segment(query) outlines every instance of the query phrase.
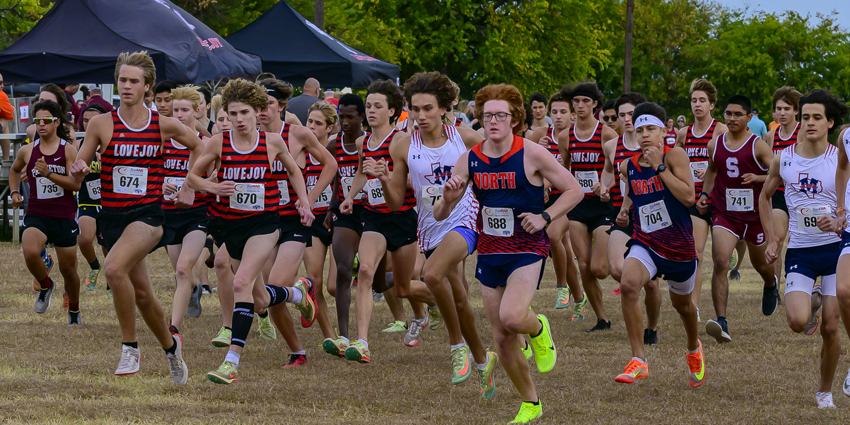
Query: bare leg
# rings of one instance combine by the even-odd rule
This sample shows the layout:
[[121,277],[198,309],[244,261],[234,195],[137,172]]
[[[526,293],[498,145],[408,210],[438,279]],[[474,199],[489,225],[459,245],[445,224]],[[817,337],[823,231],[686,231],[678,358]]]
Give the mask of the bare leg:
[[216,253],[214,264],[214,268],[217,279],[217,294],[219,298],[222,314],[222,326],[228,328],[232,328],[232,312],[234,308],[234,294],[233,283],[234,275],[231,268],[231,259],[226,248],[226,245],[222,245]]
[[692,299],[698,310],[702,284],[702,271],[704,252],[708,237],[709,231],[709,223],[698,217],[691,216],[693,227],[693,232],[698,260],[698,267]]

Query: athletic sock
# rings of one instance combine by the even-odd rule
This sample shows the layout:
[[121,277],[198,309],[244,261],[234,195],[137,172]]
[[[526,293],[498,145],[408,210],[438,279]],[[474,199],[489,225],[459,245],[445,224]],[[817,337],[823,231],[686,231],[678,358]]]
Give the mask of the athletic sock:
[[477,368],[480,370],[484,370],[489,362],[489,352],[486,353],[485,362],[482,364],[477,364]]
[[697,350],[687,350],[688,354],[695,354],[699,352],[699,348],[695,349]]
[[289,298],[287,301],[291,303],[296,304],[301,303],[303,299],[303,294],[301,291],[294,288],[289,288]]
[[464,343],[460,343],[462,344],[451,345],[451,349],[452,351],[459,348],[463,347],[466,344]]
[[41,289],[49,289],[52,285],[52,281],[48,274],[43,280],[39,281],[39,283],[41,287]]
[[175,337],[173,335],[172,337],[173,344],[170,348],[164,349],[164,350],[166,354],[172,354],[172,355],[176,354],[177,342]]
[[358,339],[358,341],[362,342],[366,347],[368,350],[368,342],[361,338],[362,339]]
[[232,329],[233,328],[229,327],[224,326],[224,329],[232,331]]
[[100,264],[98,259],[97,259],[92,262],[89,263],[91,269],[93,270],[100,269]]
[[122,342],[122,348],[124,347],[128,347],[136,349],[138,349],[138,343],[136,342]]
[[241,355],[233,351],[228,351],[225,360],[231,362],[234,366],[238,366]]
[[540,405],[540,401],[539,396],[537,401],[529,402],[527,403],[530,403],[536,406],[539,406]]
[[305,350],[301,350],[299,351],[293,352],[290,354],[295,355],[299,355],[304,356],[306,355],[306,351]]
[[271,307],[285,302],[289,299],[290,295],[289,289],[285,287],[279,287],[270,285],[266,285],[265,288],[270,296],[270,300],[269,307]]
[[428,311],[438,310],[436,309],[440,308],[436,305],[432,306],[429,306],[427,307]]
[[638,358],[639,357],[632,357],[632,360],[637,360],[642,363],[645,364],[647,363],[646,360]]
[[69,311],[74,312],[79,312],[79,302],[75,303],[70,303],[69,301]]
[[534,335],[528,335],[532,338],[535,338],[539,336],[542,332],[544,328],[543,327],[542,320],[541,322],[538,318],[538,321],[541,325],[541,329]]
[[247,338],[254,318],[254,303],[238,302],[235,305],[233,312],[233,328],[231,340],[231,344],[242,347],[244,347]]

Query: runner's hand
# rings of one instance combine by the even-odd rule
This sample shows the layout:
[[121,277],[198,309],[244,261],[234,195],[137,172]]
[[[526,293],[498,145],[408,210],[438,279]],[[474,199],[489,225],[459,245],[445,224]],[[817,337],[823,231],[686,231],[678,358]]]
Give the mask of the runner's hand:
[[299,214],[302,226],[310,227],[315,219],[315,217],[310,209],[304,207],[303,205],[299,204],[300,200],[296,204],[296,208]]
[[177,196],[175,200],[175,205],[179,208],[186,208],[191,207],[194,202],[195,194],[193,190],[188,190],[184,189],[177,192]]
[[777,259],[777,254],[778,244],[774,241],[769,241],[765,250],[765,259],[768,264],[773,264]]
[[332,231],[333,231],[333,214],[330,210],[325,216],[323,221],[323,225],[327,230]]
[[539,145],[545,148],[548,148],[549,144],[552,140],[549,136],[544,136],[539,139],[538,144]]
[[18,192],[16,192],[11,195],[12,201],[12,208],[15,209],[19,208],[21,205],[23,200],[22,195]]
[[707,197],[704,197],[700,196],[700,198],[696,204],[696,207],[700,214],[706,214],[708,207],[708,201]]
[[757,176],[755,174],[751,173],[747,173],[742,175],[742,182],[745,184],[752,184],[757,182],[756,180]]
[[663,155],[662,150],[654,146],[647,149],[644,153],[644,157],[653,169],[657,169],[661,164],[663,160]]
[[212,193],[219,196],[224,197],[230,197],[234,193],[235,189],[235,182],[227,180],[229,181],[224,181],[217,184],[213,186]]
[[172,183],[164,183],[163,186],[163,193],[165,196],[169,196],[177,192],[178,186]]
[[623,228],[627,227],[629,223],[629,215],[628,210],[621,209],[617,216],[615,221],[617,225]]
[[452,176],[445,184],[443,187],[442,201],[450,204],[454,202],[462,197],[466,189],[467,184],[458,176]]
[[836,232],[841,232],[846,229],[847,225],[846,216],[842,212],[835,220],[835,226]]
[[90,167],[83,160],[79,159],[73,163],[70,169],[71,175],[76,179],[81,181],[90,171]]
[[695,170],[696,175],[700,180],[704,180],[707,169],[697,169],[699,170]]
[[49,171],[47,164],[44,160],[44,158],[43,157],[38,159],[36,163],[34,168],[38,171],[38,175],[42,177],[46,177]]
[[340,212],[347,215],[351,215],[353,212],[353,201],[346,199],[340,205]]
[[518,218],[522,219],[522,226],[525,231],[531,234],[533,234],[544,229],[547,224],[545,219],[539,214],[534,214],[526,212],[527,213],[521,213]]
[[837,222],[838,221],[826,216],[822,216],[817,218],[817,226],[821,231],[826,232],[836,232],[840,234],[841,230],[836,227]]

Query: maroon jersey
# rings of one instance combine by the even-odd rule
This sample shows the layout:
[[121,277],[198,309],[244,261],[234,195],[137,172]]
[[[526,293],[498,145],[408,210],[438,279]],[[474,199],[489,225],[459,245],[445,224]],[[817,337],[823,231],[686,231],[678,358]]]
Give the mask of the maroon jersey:
[[[548,151],[556,158],[556,160],[561,158],[561,155],[558,144],[557,139],[554,135],[554,126],[550,125],[547,130],[546,136],[550,139],[547,146]],[[548,193],[551,195],[561,194],[562,192],[558,190],[551,186]]]
[[667,130],[665,137],[665,142],[666,146],[671,148],[675,147],[677,139],[677,134],[675,129],[669,129],[671,130]]
[[[189,149],[170,138],[170,140],[163,144],[164,173],[164,183],[169,183],[177,185],[179,191],[182,186],[189,171],[189,161],[190,153]],[[204,206],[209,202],[210,195],[198,192],[197,191],[191,208]],[[164,196],[162,206],[164,210],[175,210],[179,209],[175,206],[176,194],[169,196]],[[206,172],[202,177],[207,178]],[[198,137],[203,136],[198,132]]]
[[223,133],[221,161],[217,177],[219,182],[232,181],[236,183],[234,195],[227,197],[219,197],[219,201],[213,204],[211,212],[214,217],[226,219],[238,219],[262,214],[271,211],[277,211],[281,194],[276,181],[272,176],[266,141],[266,136],[264,132],[258,132],[258,138],[254,147],[248,151],[239,151],[233,146],[230,131]]
[[569,144],[568,151],[570,158],[571,170],[584,192],[584,199],[598,197],[591,189],[594,184],[601,182],[601,174],[604,168],[605,158],[604,158],[602,137],[603,125],[597,121],[596,126],[591,136],[587,139],[579,139],[576,133],[576,125],[574,124],[569,130]]
[[148,125],[140,129],[133,129],[126,125],[119,114],[120,108],[112,112],[113,128],[111,140],[101,158],[101,183],[102,187],[101,202],[104,211],[117,212],[129,210],[142,206],[161,203],[162,194],[164,160],[162,156],[162,141],[159,123],[159,113],[150,110]]
[[614,185],[609,192],[612,205],[617,208],[622,207],[623,197],[623,185],[621,182],[620,166],[622,162],[630,159],[641,153],[641,151],[639,147],[633,150],[626,147],[624,143],[624,135],[618,136],[615,153],[612,161],[614,168],[614,172],[615,180]]
[[[377,161],[384,159],[390,172],[392,172],[394,167],[392,158],[389,151],[393,136],[399,131],[393,128],[392,130],[377,147],[373,148],[369,147],[369,142],[372,136],[371,134],[366,138],[363,144],[363,154],[364,158],[371,158]],[[381,184],[378,178],[368,177],[365,189],[366,189],[368,199],[365,206],[367,210],[383,213],[392,213],[393,211],[386,205]],[[416,201],[411,187],[407,185],[405,192],[404,202],[398,211],[404,211],[412,209],[416,205]]]
[[[359,154],[356,149],[353,151],[346,150],[343,141],[343,132],[337,133],[335,148],[335,157],[338,167],[338,174],[339,188],[337,192],[337,197],[340,202],[344,201],[352,185],[359,163]],[[354,205],[360,205],[362,202],[362,194],[354,198]],[[370,133],[366,132],[364,141],[369,139]]]
[[[276,182],[280,190],[280,205],[278,209],[281,216],[293,216],[298,214],[295,204],[298,198],[296,193],[283,164],[279,159],[275,158],[272,162],[271,169],[272,173],[272,177]],[[287,148],[289,148],[289,136],[291,124],[284,122],[280,134]]]
[[[308,194],[314,190],[317,184],[323,168],[322,164],[317,161],[308,153],[304,177],[307,191]],[[328,185],[318,196],[313,206],[313,215],[324,214],[329,210],[332,194],[332,185]]]
[[[774,135],[773,145],[772,149],[775,155],[779,155],[782,150],[789,146],[795,145],[797,143],[798,133],[800,128],[800,124],[798,122],[791,135],[786,139],[781,138],[781,127],[778,127]],[[780,184],[777,188],[777,191],[784,192],[784,184]]]
[[758,223],[760,221],[758,213],[758,201],[763,183],[744,184],[743,175],[750,173],[758,175],[765,175],[768,169],[763,167],[758,163],[755,154],[755,141],[759,139],[755,134],[751,134],[747,141],[739,148],[733,152],[726,147],[726,137],[728,133],[723,133],[718,137],[713,155],[713,160],[717,169],[714,187],[711,195],[712,203],[712,214],[730,216],[737,221],[752,222]]
[[41,150],[42,145],[41,140],[37,140],[32,147],[31,156],[26,168],[26,174],[29,178],[29,201],[26,213],[45,218],[52,218],[64,220],[75,220],[77,206],[73,191],[65,189],[40,174],[35,168],[36,163],[41,157],[47,164],[48,170],[58,175],[68,175],[67,162],[65,151],[66,141],[61,139],[57,151],[50,155],[43,154]]
[[684,148],[690,160],[690,167],[694,176],[695,194],[695,200],[699,201],[699,195],[703,190],[703,181],[696,176],[696,170],[701,169],[706,169],[708,165],[708,145],[712,138],[717,122],[713,118],[708,128],[702,135],[698,136],[694,134],[695,123],[692,123],[687,129],[686,139],[684,144]]

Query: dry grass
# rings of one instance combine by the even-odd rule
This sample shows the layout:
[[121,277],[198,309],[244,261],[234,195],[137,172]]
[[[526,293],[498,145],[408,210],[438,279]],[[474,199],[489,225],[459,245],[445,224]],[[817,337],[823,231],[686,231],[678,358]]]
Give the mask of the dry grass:
[[[120,378],[111,375],[119,358],[120,333],[102,284],[93,292],[83,291],[82,307],[85,327],[69,329],[58,291],[55,305],[43,316],[32,311],[34,297],[19,247],[0,243],[0,341],[4,360],[0,365],[0,423],[358,423],[504,423],[513,418],[519,406],[518,396],[502,370],[498,372],[496,398],[490,402],[479,401],[476,378],[454,388],[450,384],[449,346],[444,330],[423,333],[424,342],[417,348],[403,347],[400,334],[386,335],[379,331],[391,318],[385,303],[377,303],[372,328],[373,364],[360,365],[322,353],[319,327],[298,331],[308,350],[308,365],[291,371],[280,368],[290,354],[282,339],[267,343],[252,333],[240,371],[241,381],[231,386],[212,385],[203,375],[223,361],[224,351],[208,343],[220,325],[220,309],[215,296],[203,298],[204,315],[184,323],[185,357],[191,373],[188,386],[171,385],[163,354],[140,318],[137,323],[143,359],[138,375]],[[554,311],[554,277],[550,268],[533,306],[550,317],[559,353],[558,366],[548,375],[532,374],[545,407],[541,423],[749,423],[850,423],[850,402],[839,387],[850,362],[842,357],[833,390],[838,410],[823,412],[814,408],[820,338],[793,334],[786,326],[782,307],[771,318],[760,315],[761,285],[748,265],[742,282],[733,283],[729,311],[733,343],[720,346],[702,332],[708,368],[706,385],[694,391],[687,385],[683,330],[673,309],[665,298],[659,330],[660,344],[648,350],[651,377],[630,387],[612,382],[630,357],[617,296],[604,296],[613,327],[609,333],[585,334],[595,321],[592,312],[585,322],[570,322],[568,310]],[[159,298],[169,312],[172,294],[170,267],[162,249],[151,256],[148,264]],[[470,294],[485,344],[493,345],[476,282]],[[702,319],[713,317],[709,289],[703,289]],[[609,278],[603,284],[606,294],[616,285]],[[80,265],[81,277],[88,268]]]

